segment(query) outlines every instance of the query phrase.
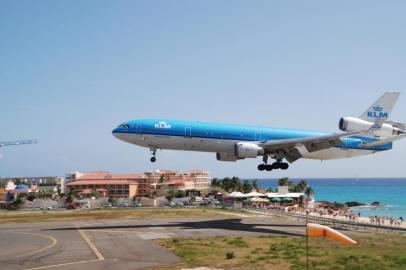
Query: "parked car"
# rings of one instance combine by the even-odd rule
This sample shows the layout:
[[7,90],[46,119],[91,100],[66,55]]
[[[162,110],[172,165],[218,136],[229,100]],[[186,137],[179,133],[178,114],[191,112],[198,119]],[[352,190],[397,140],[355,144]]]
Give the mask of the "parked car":
[[178,206],[183,207],[185,204],[183,202],[179,201],[177,203],[176,201],[176,206]]
[[142,204],[139,202],[135,202],[134,205],[136,207],[142,207]]
[[169,203],[170,208],[171,207],[175,207],[176,205],[176,203],[172,201]]
[[117,206],[120,207],[129,207],[129,204],[124,202],[122,202]]
[[105,208],[112,207],[112,204],[110,203],[104,203],[100,205],[102,206],[101,207]]

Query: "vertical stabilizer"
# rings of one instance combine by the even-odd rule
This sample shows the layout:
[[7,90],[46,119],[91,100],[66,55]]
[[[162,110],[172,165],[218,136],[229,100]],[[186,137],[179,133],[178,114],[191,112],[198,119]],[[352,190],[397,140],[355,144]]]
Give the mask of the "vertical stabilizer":
[[383,94],[371,107],[360,116],[360,119],[376,123],[379,122],[384,123],[382,122],[387,121],[397,101],[400,94],[400,92],[396,91],[388,91]]

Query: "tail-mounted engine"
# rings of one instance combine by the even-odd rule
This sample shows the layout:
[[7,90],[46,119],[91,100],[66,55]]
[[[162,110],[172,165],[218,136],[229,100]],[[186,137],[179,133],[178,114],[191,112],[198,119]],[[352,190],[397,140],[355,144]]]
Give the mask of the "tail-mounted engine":
[[[366,130],[369,130],[374,124],[375,123],[371,122],[357,118],[351,117],[344,117],[340,119],[339,124],[339,129],[343,131],[350,132]],[[396,122],[388,122],[390,121],[383,123],[381,128],[379,129],[374,131],[374,135],[381,137],[389,137],[401,134],[405,133],[399,128],[401,124],[397,123],[396,123],[398,127],[392,124]]]

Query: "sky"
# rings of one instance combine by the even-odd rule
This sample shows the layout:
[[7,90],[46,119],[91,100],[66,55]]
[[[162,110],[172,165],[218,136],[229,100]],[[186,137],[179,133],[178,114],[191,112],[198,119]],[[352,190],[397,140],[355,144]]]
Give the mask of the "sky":
[[150,150],[119,141],[111,135],[112,129],[125,120],[145,118],[166,118],[248,124],[259,124],[280,127],[301,128],[337,132],[340,116],[360,116],[385,90],[398,90],[404,93],[392,115],[393,120],[406,122],[406,1],[400,1],[201,1],[90,1],[0,0],[0,141],[37,138],[39,144],[0,148],[0,177],[21,176],[63,175],[71,171],[85,171],[140,172],[158,169],[186,170],[195,168],[208,169],[214,177],[239,176],[244,178],[311,177],[405,177],[406,140],[396,142],[392,151],[350,159],[329,161],[299,160],[287,171],[258,172],[256,168],[261,158],[230,163],[216,161],[215,154],[164,150],[158,152],[156,164],[149,163]]

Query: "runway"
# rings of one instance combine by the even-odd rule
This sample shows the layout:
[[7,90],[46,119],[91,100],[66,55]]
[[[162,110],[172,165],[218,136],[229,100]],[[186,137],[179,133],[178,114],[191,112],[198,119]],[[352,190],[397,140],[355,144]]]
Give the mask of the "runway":
[[0,251],[0,269],[15,270],[60,269],[113,270],[140,269],[157,266],[172,264],[181,260],[169,251],[150,240],[156,239],[182,237],[188,238],[199,237],[258,235],[270,234],[300,236],[304,234],[303,224],[281,219],[266,217],[246,217],[226,216],[222,218],[165,218],[131,219],[97,221],[63,222],[5,225],[0,225],[0,240],[2,244]]

